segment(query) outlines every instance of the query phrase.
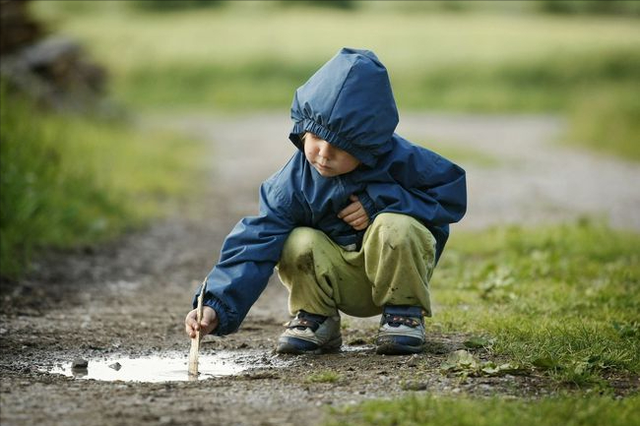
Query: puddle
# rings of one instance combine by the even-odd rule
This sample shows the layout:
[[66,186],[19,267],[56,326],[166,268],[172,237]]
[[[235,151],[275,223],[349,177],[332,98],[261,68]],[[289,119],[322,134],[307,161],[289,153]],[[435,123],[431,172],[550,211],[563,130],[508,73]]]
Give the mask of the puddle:
[[344,353],[366,353],[371,352],[374,350],[374,346],[359,345],[343,345],[341,348],[341,352]]
[[88,363],[87,368],[71,368],[71,360],[64,365],[60,364],[47,372],[54,374],[59,374],[80,379],[92,379],[106,381],[126,381],[155,382],[200,380],[237,374],[250,368],[256,368],[263,367],[269,364],[268,359],[257,354],[249,356],[245,353],[226,352],[221,351],[211,355],[200,354],[199,359],[199,376],[195,378],[189,376],[187,371],[188,365],[188,360],[185,354],[132,358],[122,357],[87,359]]

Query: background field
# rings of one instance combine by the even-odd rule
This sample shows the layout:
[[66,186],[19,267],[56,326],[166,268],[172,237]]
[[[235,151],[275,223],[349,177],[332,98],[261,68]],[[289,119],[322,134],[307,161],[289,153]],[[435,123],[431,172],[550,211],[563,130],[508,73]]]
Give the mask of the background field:
[[486,112],[559,112],[569,117],[571,130],[565,139],[640,160],[638,137],[640,109],[637,93],[640,81],[640,35],[637,14],[597,15],[554,15],[538,13],[526,2],[499,7],[496,3],[481,2],[477,5],[462,2],[458,9],[420,2],[356,2],[356,9],[284,7],[278,2],[223,2],[216,7],[165,11],[136,7],[126,2],[102,2],[92,5],[69,2],[38,2],[36,12],[62,32],[82,39],[97,59],[109,65],[113,80],[113,97],[136,109],[243,111],[270,108],[287,112],[295,88],[342,46],[373,49],[388,67],[400,110],[444,110]]

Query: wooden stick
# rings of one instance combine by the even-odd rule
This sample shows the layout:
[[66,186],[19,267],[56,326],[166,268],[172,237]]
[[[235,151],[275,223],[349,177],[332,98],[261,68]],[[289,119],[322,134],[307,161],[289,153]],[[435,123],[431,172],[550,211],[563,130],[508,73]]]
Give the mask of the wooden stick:
[[[195,338],[192,338],[189,356],[188,374],[192,377],[198,377],[198,360],[200,343],[201,337],[200,330],[197,330]],[[197,322],[199,325],[202,319],[203,311],[203,299],[206,286],[206,277],[202,284],[197,304]]]

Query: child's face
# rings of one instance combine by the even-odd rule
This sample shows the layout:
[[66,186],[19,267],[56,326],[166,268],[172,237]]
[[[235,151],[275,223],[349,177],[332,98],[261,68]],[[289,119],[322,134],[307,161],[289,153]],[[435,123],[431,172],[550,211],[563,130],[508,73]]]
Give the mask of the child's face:
[[359,160],[347,152],[330,144],[312,133],[307,132],[303,137],[305,157],[312,166],[317,170],[319,174],[325,177],[332,177],[348,173],[354,170],[360,164]]

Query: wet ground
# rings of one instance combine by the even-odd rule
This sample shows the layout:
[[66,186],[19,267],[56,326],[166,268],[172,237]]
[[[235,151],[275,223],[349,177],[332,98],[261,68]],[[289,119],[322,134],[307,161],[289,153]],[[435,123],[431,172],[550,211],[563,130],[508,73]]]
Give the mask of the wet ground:
[[[388,357],[375,355],[372,346],[378,319],[344,318],[344,351],[324,356],[281,356],[273,353],[274,344],[287,318],[286,291],[274,277],[238,333],[223,338],[207,336],[200,347],[204,373],[198,381],[185,380],[189,342],[183,332],[183,320],[197,286],[216,260],[223,238],[240,217],[256,212],[258,184],[289,158],[294,148],[285,138],[290,127],[286,117],[265,114],[234,118],[194,116],[171,120],[151,118],[141,123],[146,126],[171,125],[211,142],[211,171],[198,185],[200,193],[193,203],[182,203],[167,219],[111,244],[46,255],[38,264],[34,273],[20,283],[2,283],[0,420],[3,425],[134,425],[157,424],[292,425],[321,423],[326,407],[353,404],[372,398],[389,398],[419,392],[455,394],[534,396],[553,391],[545,378],[535,375],[460,379],[442,374],[439,368],[449,354],[462,347],[468,335],[431,334],[427,353],[417,356]],[[454,229],[478,229],[505,222],[526,224],[572,220],[585,214],[602,217],[618,228],[640,229],[640,194],[628,183],[640,181],[640,166],[552,144],[562,128],[562,122],[552,117],[494,117],[431,115],[405,115],[398,132],[414,138],[444,140],[461,149],[472,147],[500,160],[490,167],[472,161],[464,165],[469,174],[469,215]],[[140,373],[150,365],[155,372],[149,380],[132,381],[124,372]],[[162,374],[174,374],[177,381],[152,382]],[[87,360],[86,375],[82,368],[71,370],[72,362]],[[490,354],[476,349],[476,357],[489,360]],[[93,377],[100,370],[113,376]]]

